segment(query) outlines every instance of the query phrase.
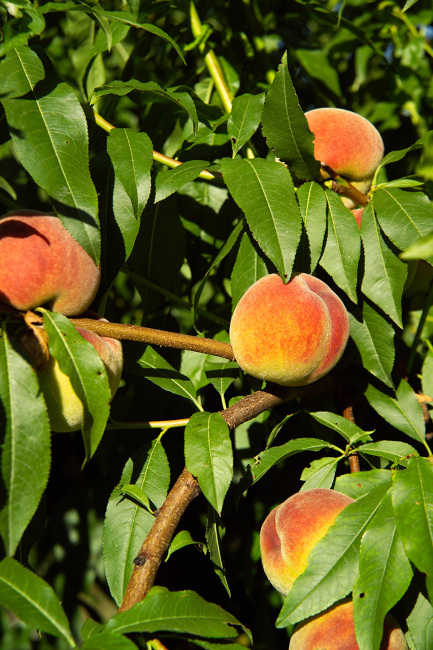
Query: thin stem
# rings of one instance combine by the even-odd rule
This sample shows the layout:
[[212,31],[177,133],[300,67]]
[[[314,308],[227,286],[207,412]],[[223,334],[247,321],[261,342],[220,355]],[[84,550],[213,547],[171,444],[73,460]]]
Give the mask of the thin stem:
[[123,430],[130,429],[163,429],[167,430],[171,428],[182,427],[186,426],[189,422],[189,418],[184,418],[182,419],[173,420],[153,421],[123,422],[121,422],[112,420],[107,424],[106,429],[114,430],[119,429]]
[[133,325],[106,322],[89,318],[71,318],[71,322],[75,325],[89,330],[95,332],[101,336],[122,340],[127,340],[147,343],[165,347],[195,351],[220,357],[233,361],[235,360],[231,346],[229,344],[216,340],[189,335]]
[[[153,160],[161,163],[171,168],[175,168],[183,164],[182,162],[175,160],[164,155],[154,150],[153,151]],[[94,110],[93,112],[96,124],[108,133],[116,127],[111,124],[106,120],[99,114]],[[200,178],[207,180],[214,180],[221,175],[217,172],[213,173],[203,170],[199,175]]]
[[369,200],[368,196],[361,192],[345,179],[338,174],[330,167],[322,162],[321,166],[324,171],[332,177],[333,181],[333,190],[340,195],[343,195],[351,199],[356,203],[365,207],[368,204]]
[[[225,81],[222,70],[214,51],[211,49],[206,52],[204,58],[205,64],[212,78],[223,105],[227,113],[231,113],[233,96],[228,87]],[[190,16],[191,30],[195,38],[200,38],[203,34],[203,28],[197,11],[194,2],[190,0]],[[200,46],[200,51],[204,53],[205,45],[203,42]]]

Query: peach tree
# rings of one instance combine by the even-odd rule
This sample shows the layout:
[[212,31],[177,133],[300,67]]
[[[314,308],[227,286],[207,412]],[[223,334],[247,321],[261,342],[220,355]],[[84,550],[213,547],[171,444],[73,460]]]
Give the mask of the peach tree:
[[[56,282],[80,293],[89,278],[77,262],[85,253],[100,270],[100,283],[87,312],[62,313],[45,294],[30,306],[8,299],[11,286],[26,291],[46,280],[53,268],[36,261],[36,244],[16,255],[14,246],[29,244],[29,236],[0,229],[0,391],[1,477],[0,502],[0,646],[6,650],[82,648],[86,650],[287,648],[296,625],[318,614],[325,634],[330,607],[350,597],[358,649],[379,650],[385,620],[394,615],[411,650],[433,648],[433,430],[430,413],[433,402],[433,251],[431,70],[433,9],[424,0],[379,3],[263,0],[238,3],[128,0],[1,1],[0,64],[0,198],[5,216],[29,210],[56,216],[81,249],[76,258],[58,253]],[[327,342],[307,381],[279,381],[238,364],[229,338],[231,316],[250,287],[271,274],[288,288],[293,273],[325,285],[348,317],[337,354]],[[305,567],[284,596],[274,590],[262,570],[259,530],[269,513],[292,495],[319,488],[343,493],[348,503],[312,550]],[[319,316],[299,297],[296,321],[280,318],[272,290],[263,293],[235,334],[249,356],[249,336],[264,365],[267,349],[298,335],[293,355],[303,346],[308,357]],[[83,408],[74,431],[58,433],[52,414],[53,382],[41,379],[41,368],[54,362]],[[123,342],[122,380],[113,398],[106,364],[89,341],[93,334]],[[318,126],[309,121],[317,109],[335,109]],[[329,330],[339,321],[329,304],[323,318]],[[354,150],[351,166],[339,165],[339,155]],[[380,138],[358,130],[359,115]],[[349,123],[331,118],[341,108]],[[88,331],[85,341],[75,327]]]

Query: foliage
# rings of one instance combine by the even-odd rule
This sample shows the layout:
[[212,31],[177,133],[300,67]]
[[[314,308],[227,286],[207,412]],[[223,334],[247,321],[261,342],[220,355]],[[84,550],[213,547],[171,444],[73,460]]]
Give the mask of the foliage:
[[[294,624],[353,592],[358,643],[361,650],[378,650],[384,616],[391,608],[403,627],[411,650],[428,650],[433,644],[433,482],[430,408],[433,404],[432,289],[417,277],[432,261],[433,212],[432,9],[426,0],[396,2],[247,0],[243,3],[128,0],[1,1],[0,84],[1,92],[0,197],[5,212],[20,208],[56,211],[69,231],[102,267],[102,284],[93,308],[106,319],[227,342],[231,312],[246,289],[266,273],[314,272],[337,292],[349,310],[351,337],[342,360],[318,388],[256,415],[231,432],[217,413],[263,386],[240,372],[235,362],[186,349],[158,349],[139,342],[124,342],[125,368],[121,386],[107,413],[105,385],[96,384],[90,358],[62,343],[68,320],[45,311],[43,318],[59,363],[75,373],[87,413],[83,434],[52,434],[32,363],[19,344],[23,322],[4,317],[0,341],[1,485],[0,649],[99,648],[170,648],[286,648]],[[360,228],[330,185],[322,183],[303,111],[324,105],[350,109],[368,118],[381,131],[387,151]],[[355,498],[312,553],[306,570],[284,601],[269,585],[260,565],[257,534],[268,511],[299,489],[330,486]],[[198,480],[203,494],[189,507],[154,587],[144,601],[117,614],[138,552],[170,488],[185,465]],[[349,473],[353,457],[360,459],[361,471]]]

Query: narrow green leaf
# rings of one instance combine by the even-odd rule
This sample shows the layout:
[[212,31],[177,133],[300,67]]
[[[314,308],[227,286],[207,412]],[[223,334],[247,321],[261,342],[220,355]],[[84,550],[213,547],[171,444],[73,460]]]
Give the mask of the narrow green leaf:
[[220,515],[225,495],[233,477],[233,455],[229,429],[222,417],[215,413],[195,413],[191,417],[185,429],[185,462],[188,470],[198,481],[204,495]]
[[144,376],[151,381],[165,390],[190,400],[200,409],[202,409],[197,399],[196,391],[191,381],[186,377],[176,370],[160,355],[150,346],[147,346],[145,352],[137,362],[145,371]]
[[202,542],[194,541],[189,531],[183,530],[178,533],[173,539],[167,552],[167,555],[164,562],[167,562],[171,555],[175,552],[187,546],[192,545],[200,547],[203,552],[207,553],[206,545]]
[[15,59],[13,73],[21,92],[27,80],[28,87],[26,97],[2,100],[16,153],[21,163],[38,185],[44,189],[53,200],[58,214],[65,226],[96,262],[100,262],[100,235],[97,215],[98,211],[97,195],[89,172],[88,134],[85,114],[74,91],[57,77],[50,64],[44,61],[45,78],[34,85],[41,73],[39,68],[35,71],[34,59],[27,51]]
[[232,196],[244,213],[252,234],[265,254],[275,265],[282,278],[289,280],[301,232],[301,219],[298,205],[295,198],[293,183],[290,173],[281,163],[259,159],[244,159],[230,160],[226,158],[220,161],[224,179]]
[[208,547],[210,560],[212,561],[215,573],[217,574],[227,592],[229,597],[231,597],[230,589],[227,580],[221,549],[221,540],[225,530],[224,524],[218,514],[212,506],[208,504],[207,520],[206,527],[206,539]]
[[[27,47],[15,47],[8,52],[6,56],[0,63],[0,77],[2,81],[2,99],[16,98],[27,94],[30,88],[34,88],[37,83],[45,78],[45,70],[42,62],[34,51]],[[27,71],[25,75],[15,73],[23,69]]]
[[333,484],[338,463],[342,458],[330,457],[324,457],[312,461],[303,471],[301,475],[301,480],[305,481],[300,490],[307,490],[317,488],[331,488]]
[[44,400],[40,391],[35,371],[14,347],[6,332],[2,331],[0,338],[0,397],[6,421],[1,450],[1,472],[3,486],[5,493],[0,514],[0,532],[4,542],[5,552],[9,555],[14,555],[21,538],[37,508],[48,481],[51,457],[51,445],[49,421]]
[[164,501],[168,491],[170,476],[170,471],[167,458],[160,441],[156,439],[137,450],[126,463],[118,486],[114,489],[109,499],[104,524],[102,540],[105,569],[110,591],[116,603],[120,605],[133,568],[133,561],[155,520],[154,516],[135,502],[122,495],[122,486],[133,484],[147,496],[155,506],[160,507]]
[[80,646],[81,650],[132,650],[137,649],[138,646],[130,639],[120,634],[113,632],[104,632],[88,639]]
[[432,233],[433,208],[426,194],[422,192],[405,191],[397,188],[380,188],[374,194],[372,200],[373,207],[377,215],[381,227],[394,245],[403,251],[416,242],[419,238]]
[[272,83],[267,91],[262,117],[263,127],[262,131],[269,147],[277,157],[286,162],[300,180],[313,180],[319,178],[320,163],[314,159],[313,135],[308,128],[308,123],[302,110],[288,70],[287,57],[285,53]]
[[368,442],[356,448],[360,454],[372,455],[387,459],[394,463],[399,463],[407,457],[414,455],[419,455],[415,448],[408,444],[400,441],[393,441],[383,440],[378,442]]
[[392,484],[392,471],[385,469],[374,469],[376,470],[365,471],[346,474],[337,477],[335,484],[335,489],[356,499],[366,494],[377,487],[386,484],[390,489]]
[[387,613],[402,597],[408,588],[412,578],[413,572],[402,543],[397,534],[391,499],[391,492],[387,492],[378,510],[364,534],[361,541],[359,564],[359,575],[353,588],[354,617],[357,642],[360,650],[378,650],[382,639],[384,618]]
[[[430,579],[433,575],[433,465],[426,458],[414,457],[409,462],[406,470],[401,470],[395,475],[392,497],[398,532],[403,542],[405,550],[409,558],[420,571],[426,574]],[[431,599],[433,594],[429,593]]]
[[250,234],[249,230],[243,233],[231,277],[232,308],[235,308],[240,299],[250,286],[251,286],[259,279],[269,273],[269,268],[270,264]]
[[155,197],[154,202],[156,203],[166,198],[175,192],[186,183],[195,180],[203,170],[209,166],[210,162],[199,160],[192,160],[181,164],[173,169],[162,171],[157,174],[155,181]]
[[412,438],[425,445],[425,424],[422,409],[411,386],[403,378],[397,389],[395,398],[389,396],[376,388],[372,385],[368,385],[365,395],[371,406],[389,423]]
[[141,82],[131,78],[127,82],[116,80],[104,86],[95,90],[91,97],[90,103],[93,105],[102,97],[108,95],[124,96],[132,92],[137,91],[143,94],[144,99],[156,103],[168,103],[173,105],[176,109],[186,113],[193,123],[194,135],[198,130],[198,121],[196,108],[193,100],[188,93],[177,89],[165,90],[156,83],[152,81],[146,82]]
[[45,20],[39,8],[34,3],[29,0],[15,0],[8,5],[13,5],[16,13],[14,18],[9,17],[4,23],[2,30],[2,42],[0,45],[0,57],[8,53],[12,50],[26,45],[30,37],[41,34],[45,28]]
[[364,440],[370,439],[370,432],[366,432],[364,431],[354,423],[339,415],[329,412],[319,411],[321,412],[310,412],[309,414],[320,423],[339,433],[348,443],[352,444],[356,441],[363,439]]
[[106,370],[99,354],[91,343],[85,340],[66,317],[61,314],[42,309],[44,316],[44,326],[49,336],[50,354],[58,361],[61,371],[68,376],[75,392],[83,404],[84,408],[84,418],[82,430],[86,456],[86,460],[90,459],[95,452],[104,433],[110,410],[111,393]]
[[304,451],[320,451],[323,449],[333,449],[341,454],[343,452],[339,448],[323,440],[314,438],[301,438],[299,439],[291,440],[283,445],[269,448],[256,456],[255,461],[251,468],[251,472],[255,483],[261,478],[276,464],[297,453]]
[[28,626],[65,639],[71,648],[75,648],[68,620],[56,594],[50,586],[41,578],[12,558],[4,558],[0,563],[0,603],[12,612]]
[[384,319],[378,312],[374,305],[371,305],[365,300],[362,307],[362,321],[349,312],[350,330],[350,334],[359,352],[364,368],[391,388],[395,388],[391,375],[395,357],[394,342],[394,327]]
[[330,89],[332,93],[339,97],[341,96],[341,90],[339,80],[339,75],[335,67],[329,60],[324,48],[318,49],[296,49],[295,52],[297,58],[306,71],[309,76],[317,79]]
[[364,249],[365,269],[361,287],[362,292],[375,304],[379,306],[398,326],[402,328],[402,313],[401,302],[403,290],[407,275],[407,265],[400,261],[396,255],[390,249],[385,242],[371,206],[369,204],[364,210],[361,225],[361,235]]
[[325,194],[328,202],[328,233],[325,248],[319,264],[332,277],[334,281],[348,296],[353,302],[357,303],[357,274],[360,255],[360,238],[359,229],[353,215],[344,205],[341,200],[334,192],[327,190]]
[[423,259],[425,260],[433,258],[433,234],[429,234],[419,239],[413,244],[400,254],[400,259],[405,260]]
[[124,495],[136,501],[140,505],[150,512],[152,513],[152,511],[149,500],[143,490],[135,485],[121,485],[120,492]]
[[410,637],[416,650],[428,650],[433,647],[433,607],[421,592],[419,594],[415,606],[407,619],[408,631],[409,631]]
[[151,184],[150,173],[153,162],[153,145],[148,135],[142,132],[138,133],[131,129],[116,128],[111,130],[107,140],[107,149],[113,165],[116,179],[122,185],[130,200],[135,218],[139,219],[149,197]]
[[423,362],[421,375],[422,387],[423,393],[429,397],[433,398],[433,349],[429,348]]
[[321,257],[327,225],[326,209],[327,205],[326,196],[322,187],[316,183],[312,182],[302,184],[297,191],[297,197],[299,202],[301,214],[304,224],[309,242],[311,259],[310,268],[310,272],[313,273]]
[[[374,489],[354,502],[347,505],[339,515],[324,537],[318,542],[309,555],[306,569],[296,580],[285,601],[277,621],[277,627],[284,627],[291,623],[297,622],[322,611],[351,592],[358,573],[358,560],[361,537],[378,509],[388,489],[388,485],[384,484]],[[334,578],[338,574],[338,581]]]
[[233,158],[237,153],[243,147],[254,134],[259,126],[263,109],[264,97],[263,93],[255,95],[246,93],[233,98],[232,111],[228,119],[227,128],[228,134],[232,142],[233,154]]
[[126,611],[113,616],[106,625],[107,630],[120,632],[124,634],[134,632],[155,632],[163,631],[194,634],[208,638],[232,638],[238,635],[236,627],[241,625],[237,619],[217,605],[208,602],[192,591],[170,592],[165,589],[157,588],[149,592],[145,599]]
[[222,397],[230,386],[239,376],[239,367],[237,363],[228,361],[223,363],[219,363],[208,361],[205,367],[205,373],[208,380],[215,388]]

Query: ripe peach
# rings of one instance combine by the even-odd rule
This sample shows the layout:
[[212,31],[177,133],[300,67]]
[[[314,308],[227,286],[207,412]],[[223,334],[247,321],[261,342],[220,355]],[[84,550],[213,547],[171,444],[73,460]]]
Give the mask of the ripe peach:
[[[69,432],[79,430],[83,422],[84,410],[82,402],[73,389],[69,376],[63,373],[56,359],[50,357],[47,365],[39,374],[40,385],[44,395],[50,420],[51,429],[56,432]],[[102,337],[95,333],[84,328],[76,327],[77,333],[92,344],[98,352],[104,364],[107,374],[112,397],[114,396],[120,382],[123,366],[123,356],[121,342],[112,338]]]
[[[324,612],[308,619],[297,625],[290,641],[289,650],[360,650],[356,640],[353,613],[353,603],[351,599],[339,602]],[[407,650],[408,648],[404,635],[398,623],[392,615],[387,614],[384,621],[384,631],[379,650]]]
[[339,360],[346,346],[349,332],[349,324],[347,312],[341,300],[324,282],[312,276],[302,273],[293,275],[288,283],[284,284],[279,275],[273,274],[263,277],[250,287],[242,297],[235,309],[230,323],[230,339],[234,355],[240,367],[246,372],[257,378],[286,386],[301,386],[317,380],[331,370]]
[[42,305],[68,316],[81,314],[90,305],[96,294],[100,281],[100,271],[91,258],[63,226],[58,217],[31,210],[21,210],[16,212],[9,213],[0,218],[0,301],[20,310],[30,310]]
[[364,207],[360,208],[352,209],[351,211],[353,214],[357,223],[359,228],[361,228],[361,222],[364,209]]
[[294,494],[269,513],[261,528],[260,537],[261,558],[264,570],[271,584],[284,595],[288,594],[298,576],[303,573],[307,565],[308,556],[316,544],[322,539],[341,511],[350,503],[354,501],[351,497],[330,489],[320,488],[315,488]]
[[[314,109],[305,114],[310,129],[315,136],[314,145],[314,155],[317,160],[325,164],[363,193],[367,193],[370,188],[374,173],[383,157],[384,151],[383,141],[379,132],[367,119],[351,111],[330,107]],[[356,207],[350,199],[343,201],[350,208]],[[321,174],[324,179],[331,178],[323,169]]]

